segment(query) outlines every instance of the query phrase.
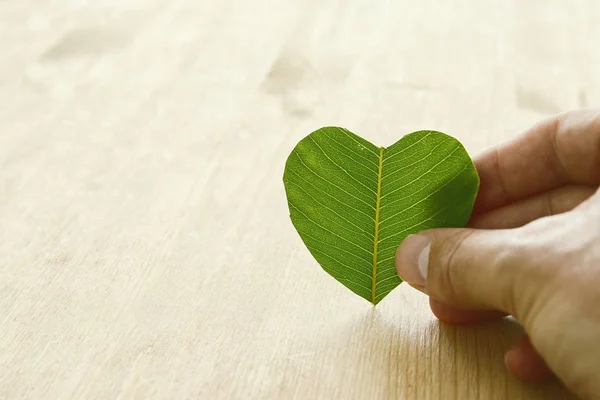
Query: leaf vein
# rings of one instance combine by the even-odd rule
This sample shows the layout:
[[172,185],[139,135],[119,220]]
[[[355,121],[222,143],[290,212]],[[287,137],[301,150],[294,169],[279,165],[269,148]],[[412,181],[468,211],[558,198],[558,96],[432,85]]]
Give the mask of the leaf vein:
[[424,176],[435,169],[436,167],[442,163],[447,159],[455,152],[461,147],[457,146],[456,148],[441,160],[425,172],[413,180],[402,186],[397,188],[391,192],[382,197],[382,199],[408,186],[409,186],[414,183],[417,182]]
[[[387,158],[387,162],[388,161],[398,155],[403,153],[407,150],[411,148],[419,143],[424,140],[431,135],[431,132],[428,133],[418,140],[410,145],[400,150],[399,152],[395,153],[394,153]],[[384,161],[386,161],[385,158]]]
[[[367,274],[364,272],[349,266],[346,264],[340,262],[340,261],[319,249],[317,248],[313,248],[312,251],[314,251],[334,261],[343,268],[346,269],[351,270],[361,275],[362,275],[366,276],[369,280],[370,282],[371,277]],[[353,281],[348,278],[345,279],[349,281],[356,283],[356,281]],[[372,289],[368,288],[369,292]],[[367,289],[367,286],[363,288]]]
[[[460,171],[453,177],[437,189],[426,196],[420,200],[414,203],[409,207],[402,210],[391,216],[385,218],[382,222],[389,220],[413,208],[419,204],[427,200],[443,189],[449,185],[458,177],[459,177],[466,168]],[[407,219],[397,222],[387,226],[388,228],[399,224],[406,221]],[[408,197],[414,197],[414,193],[415,194],[425,189],[421,189],[418,191],[413,193],[413,195]]]
[[296,156],[305,167],[314,175],[324,181],[324,182],[337,188],[343,192],[364,204],[374,210],[375,210],[375,207],[374,207],[362,199],[348,192],[339,186],[325,178],[321,176],[311,169],[303,160],[297,152],[295,154]]
[[352,244],[353,245],[361,250],[365,251],[369,256],[372,256],[372,252],[371,252],[367,249],[366,249],[350,240],[332,231],[311,218],[305,213],[298,208],[294,206],[293,206],[297,211],[303,215],[306,219],[314,224],[320,228],[337,237],[348,243]]
[[341,170],[349,177],[353,180],[361,185],[371,192],[372,194],[377,195],[376,191],[371,188],[367,186],[362,182],[357,179],[352,175],[344,168],[334,161],[325,151],[314,139],[315,138],[310,137],[311,139],[314,143],[325,156],[336,166]]
[[[374,238],[373,234],[368,231],[369,230],[364,230],[360,227],[328,206],[322,203],[308,192],[300,185],[296,183],[290,182],[290,183],[298,188],[303,191],[306,195],[312,199],[318,204],[328,211],[332,212],[344,221],[360,230],[355,231],[346,227],[344,228],[356,234],[360,234],[367,235],[368,239],[372,240]],[[294,206],[297,210],[297,207],[290,202],[290,206]],[[318,213],[322,216],[324,214]]]
[[[296,171],[292,168],[288,170],[292,172],[306,183],[312,187],[316,190],[330,197],[339,202],[340,202],[336,197],[330,194],[318,187],[313,184],[307,179],[298,172]],[[370,215],[361,210],[356,208],[349,204],[346,204],[346,206],[368,217],[374,222],[374,218]]]
[[379,157],[378,153],[375,151],[365,146],[359,141],[354,138],[353,133],[348,131],[344,131],[342,128],[338,127],[336,128],[348,136],[347,137],[354,141],[356,143],[365,148],[366,150]]
[[[375,161],[364,156],[354,149],[351,148],[346,146],[341,142],[337,140],[332,136],[326,136],[328,140],[334,142],[338,145],[350,151],[358,157],[363,159],[367,161],[377,167],[378,165]],[[361,145],[361,147],[363,147],[370,152],[370,149],[366,148],[365,146]]]

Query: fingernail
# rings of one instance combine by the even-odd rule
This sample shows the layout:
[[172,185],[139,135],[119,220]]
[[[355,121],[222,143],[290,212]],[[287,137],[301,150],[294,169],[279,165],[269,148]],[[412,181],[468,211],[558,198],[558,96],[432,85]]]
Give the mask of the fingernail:
[[398,273],[402,280],[412,285],[425,286],[428,271],[429,257],[431,241],[428,237],[420,235],[410,235],[402,242],[396,254],[396,268]]

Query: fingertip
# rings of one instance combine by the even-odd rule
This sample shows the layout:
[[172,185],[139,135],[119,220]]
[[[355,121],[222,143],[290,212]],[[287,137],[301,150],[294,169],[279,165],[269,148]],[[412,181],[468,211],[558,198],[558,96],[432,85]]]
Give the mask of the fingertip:
[[419,234],[415,234],[407,237],[400,245],[396,252],[395,261],[397,272],[401,279],[413,286],[426,287],[429,258],[429,254],[431,243],[431,239],[425,235]]
[[534,349],[528,337],[525,337],[516,343],[514,347],[505,354],[504,362],[509,373],[510,373],[518,379],[526,381],[539,381],[551,378],[553,374],[543,359]]

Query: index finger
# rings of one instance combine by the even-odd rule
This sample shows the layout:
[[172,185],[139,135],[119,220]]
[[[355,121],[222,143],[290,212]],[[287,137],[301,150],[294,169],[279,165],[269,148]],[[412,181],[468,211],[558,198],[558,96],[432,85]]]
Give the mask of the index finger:
[[482,213],[569,183],[596,185],[600,183],[600,109],[588,109],[565,113],[547,119],[536,125],[517,138],[487,151],[475,159],[475,164],[481,180],[480,191],[475,206],[475,213]]

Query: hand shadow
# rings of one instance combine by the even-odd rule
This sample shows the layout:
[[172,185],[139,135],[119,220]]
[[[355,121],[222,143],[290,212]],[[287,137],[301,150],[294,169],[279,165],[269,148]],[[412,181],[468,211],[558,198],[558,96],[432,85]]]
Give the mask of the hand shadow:
[[403,303],[402,310],[395,306],[401,302],[392,302],[355,315],[328,334],[317,346],[329,353],[319,369],[319,376],[313,376],[311,380],[321,393],[328,393],[338,398],[442,399],[575,399],[558,382],[528,383],[522,382],[509,375],[504,366],[504,353],[524,334],[521,326],[510,317],[480,326],[452,326],[443,324],[436,320],[426,306],[426,298],[411,300]]
[[419,330],[412,329],[407,332],[406,327],[395,325],[394,339],[390,344],[388,373],[390,377],[389,383],[390,397],[400,398],[489,399],[575,399],[556,380],[539,383],[527,383],[519,381],[507,372],[504,363],[504,355],[516,341],[524,335],[524,331],[518,322],[511,318],[504,318],[495,322],[479,325],[457,326],[441,323],[432,316],[428,323],[423,321]]

